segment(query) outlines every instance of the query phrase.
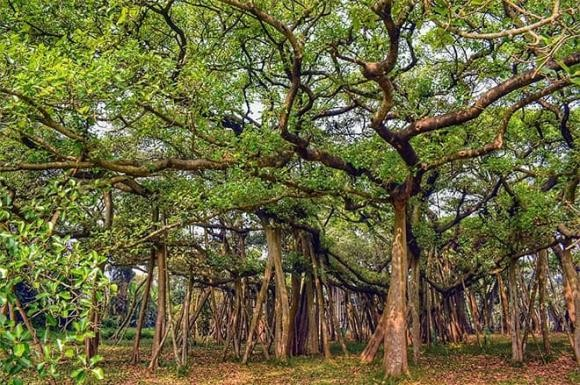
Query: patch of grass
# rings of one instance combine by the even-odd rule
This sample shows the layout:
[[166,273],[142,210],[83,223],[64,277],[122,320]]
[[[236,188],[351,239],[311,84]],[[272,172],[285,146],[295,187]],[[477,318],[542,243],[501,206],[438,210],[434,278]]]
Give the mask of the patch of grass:
[[[134,340],[136,333],[136,328],[132,327],[126,329],[122,336],[122,340]],[[100,332],[102,338],[106,340],[111,339],[116,331],[116,328],[103,328]],[[141,339],[152,339],[154,336],[154,328],[142,328]]]
[[[151,352],[151,339],[145,338],[142,345],[142,363],[136,367],[128,364],[132,346],[132,340],[122,340],[116,346],[105,340],[100,352],[106,358],[102,364],[107,379],[99,384],[132,385],[137,384],[156,385],[251,385],[255,384],[300,385],[455,385],[463,384],[508,385],[536,384],[541,385],[567,385],[580,383],[580,372],[576,369],[565,336],[554,336],[552,341],[553,351],[553,360],[544,364],[537,349],[542,341],[531,341],[528,347],[527,360],[523,367],[515,368],[510,365],[510,342],[505,336],[493,336],[488,346],[480,347],[472,340],[464,344],[436,345],[424,348],[422,356],[416,365],[412,364],[409,377],[398,379],[385,379],[381,352],[373,363],[361,365],[358,356],[365,343],[349,342],[350,357],[344,357],[338,344],[332,346],[333,358],[327,361],[320,355],[305,357],[293,357],[284,362],[273,359],[265,362],[258,346],[249,365],[243,365],[232,356],[222,362],[222,346],[203,340],[191,348],[188,367],[179,368],[174,364],[171,343],[167,344],[161,359],[161,366],[156,373],[150,373],[146,368]],[[38,385],[44,383],[30,380],[29,384]]]
[[575,370],[569,373],[568,376],[569,380],[573,383],[576,384],[580,384],[580,369],[575,369]]

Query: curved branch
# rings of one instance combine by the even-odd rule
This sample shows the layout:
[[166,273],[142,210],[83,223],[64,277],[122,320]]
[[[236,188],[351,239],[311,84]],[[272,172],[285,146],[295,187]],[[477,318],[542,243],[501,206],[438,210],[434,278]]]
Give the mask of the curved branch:
[[[408,139],[421,134],[443,128],[464,123],[477,118],[488,106],[514,91],[525,87],[546,78],[546,74],[541,72],[535,68],[513,77],[492,88],[479,97],[473,105],[461,110],[437,116],[427,117],[414,122],[407,126],[399,135],[403,138]],[[571,66],[580,63],[580,53],[574,53],[560,61],[567,66]],[[551,61],[546,64],[546,68],[554,70],[562,69],[560,65],[554,61]]]
[[526,97],[510,107],[504,116],[501,126],[493,141],[479,148],[473,149],[464,149],[452,154],[443,157],[429,164],[424,166],[424,170],[429,170],[450,162],[478,157],[485,155],[502,148],[504,143],[504,138],[507,128],[512,117],[515,112],[525,106],[572,83],[569,78],[565,78],[554,83],[542,90]]
[[511,38],[517,35],[531,32],[543,26],[551,23],[557,20],[560,16],[559,1],[555,1],[553,7],[552,14],[547,18],[526,26],[493,33],[472,33],[463,31],[450,25],[437,20],[432,20],[440,27],[452,33],[468,39],[485,40],[490,40],[505,37]]

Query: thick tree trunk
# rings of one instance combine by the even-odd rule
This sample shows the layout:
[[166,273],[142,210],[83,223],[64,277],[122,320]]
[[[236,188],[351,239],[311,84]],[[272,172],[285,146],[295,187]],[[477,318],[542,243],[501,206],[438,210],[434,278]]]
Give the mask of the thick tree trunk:
[[[158,357],[163,345],[164,336],[166,336],[167,296],[167,282],[166,249],[165,245],[156,245],[156,251],[155,249],[158,272],[157,281],[158,285],[157,314],[155,326],[155,330],[152,348],[153,356],[149,366],[151,370],[155,370],[158,366]],[[156,354],[155,352],[160,352]]]
[[411,335],[412,339],[413,353],[413,360],[415,364],[418,363],[421,346],[421,338],[420,305],[420,277],[419,260],[416,255],[412,260],[410,265],[411,275],[409,282],[409,303],[412,325]]
[[289,330],[290,322],[289,303],[284,273],[282,267],[281,237],[281,233],[279,228],[268,225],[265,226],[265,230],[269,256],[273,260],[276,282],[276,300],[279,311],[276,315],[279,322],[279,333],[276,345],[276,358],[283,360],[287,359],[290,353],[290,339]]
[[305,235],[305,241],[310,256],[313,269],[314,282],[316,291],[317,302],[321,337],[322,346],[322,350],[325,358],[331,358],[330,345],[329,347],[328,325],[325,312],[325,304],[323,290],[321,282],[321,271],[316,253],[313,246],[311,238]]
[[459,328],[461,335],[461,340],[465,341],[466,336],[470,330],[470,324],[468,320],[467,312],[467,308],[463,291],[461,291],[456,293],[454,297],[455,303],[454,311],[455,311]]
[[442,312],[443,314],[442,307],[443,309],[442,303],[444,300],[435,290],[431,290],[432,302],[432,310],[433,332],[434,330],[433,337],[435,342],[442,342],[449,341],[448,330],[447,324],[443,319]]
[[580,266],[575,266],[571,250],[568,247],[568,242],[565,242],[562,247],[556,246],[554,251],[558,254],[565,278],[565,295],[567,308],[573,331],[572,342],[572,346],[574,351],[577,364],[580,365],[580,316],[578,316],[577,311],[580,307]]
[[393,201],[395,219],[392,252],[391,269],[391,274],[389,287],[385,309],[386,315],[386,324],[384,340],[385,349],[384,360],[385,373],[389,377],[397,377],[408,374],[407,344],[406,335],[407,330],[406,325],[406,303],[407,271],[407,251],[406,228],[406,199]]
[[434,325],[432,314],[433,292],[432,294],[433,289],[425,284],[426,310],[425,308],[426,318],[426,340],[430,347],[433,342],[434,329]]
[[512,357],[512,361],[516,363],[522,363],[524,358],[522,335],[520,325],[520,311],[517,284],[517,260],[512,260],[508,270],[509,294],[509,302],[511,318],[510,322],[511,326]]
[[502,332],[507,335],[511,328],[510,324],[509,307],[509,302],[506,289],[502,278],[500,273],[497,273],[496,275],[498,287],[500,298],[502,313]]
[[296,317],[295,318],[295,340],[293,350],[293,355],[300,355],[306,353],[306,346],[308,338],[308,317],[306,289],[306,277],[300,281],[300,298]]
[[280,295],[279,291],[276,286],[275,290],[274,311],[274,335],[275,357],[284,360],[283,356],[283,352],[280,351],[283,350],[282,333],[282,318],[281,311],[282,313],[281,306]]
[[466,288],[464,289],[465,293],[468,299],[468,303],[469,305],[472,318],[473,328],[475,332],[478,345],[481,346],[481,341],[480,337],[481,331],[480,317],[476,299],[474,293]]
[[550,353],[551,349],[549,337],[549,332],[548,317],[546,305],[546,294],[548,271],[548,254],[547,250],[541,250],[538,254],[538,292],[540,327],[541,327],[543,342],[543,347],[546,354]]
[[301,299],[300,292],[301,284],[300,275],[293,272],[291,276],[291,289],[290,312],[289,316],[290,320],[289,328],[290,348],[290,352],[293,356],[296,354],[298,341],[298,332],[297,327],[299,321],[298,318]]
[[161,337],[161,339],[158,345],[153,349],[152,356],[151,360],[149,364],[148,369],[152,371],[155,371],[158,363],[158,360],[167,337],[172,328],[172,324],[170,322],[169,327],[164,328],[166,329],[164,333]]
[[305,279],[304,288],[306,299],[305,306],[306,304],[307,328],[307,333],[305,350],[306,354],[318,354],[320,351],[319,346],[318,323],[317,312],[314,305],[314,286],[312,274],[307,273]]

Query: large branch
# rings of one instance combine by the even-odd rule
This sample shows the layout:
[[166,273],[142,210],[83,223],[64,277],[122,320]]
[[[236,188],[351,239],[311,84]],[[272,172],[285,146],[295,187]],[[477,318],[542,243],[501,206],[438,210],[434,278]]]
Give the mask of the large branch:
[[149,176],[157,172],[168,169],[191,171],[197,171],[209,169],[215,170],[227,168],[231,163],[227,161],[220,161],[220,162],[204,159],[183,159],[170,158],[166,159],[140,162],[134,161],[108,161],[104,160],[84,161],[65,161],[38,163],[20,163],[12,164],[8,163],[0,164],[0,172],[10,172],[26,170],[33,170],[80,169],[89,169],[100,168],[122,173],[128,175],[142,177]]
[[538,100],[543,97],[551,94],[558,90],[563,88],[571,84],[570,78],[564,78],[537,92],[529,95],[523,98],[509,108],[505,114],[500,127],[494,139],[490,142],[479,148],[471,148],[463,149],[457,152],[445,156],[425,166],[424,169],[429,170],[454,161],[480,157],[502,148],[504,143],[504,137],[511,119],[515,112],[525,106]]
[[400,30],[400,26],[392,19],[392,0],[381,0],[374,4],[372,8],[375,13],[380,16],[387,31],[389,38],[389,49],[386,57],[380,64],[382,70],[384,74],[391,72],[395,66],[397,62],[399,50]]
[[[398,134],[405,139],[409,139],[415,136],[431,131],[465,123],[478,117],[487,107],[514,91],[523,88],[546,78],[546,74],[539,69],[535,68],[511,78],[490,89],[477,99],[473,105],[461,110],[437,116],[423,118],[410,124],[402,131]],[[568,67],[580,63],[580,53],[574,53],[560,61]],[[554,61],[546,62],[546,68],[554,70],[562,69],[560,65]]]
[[492,33],[480,33],[466,32],[449,24],[434,20],[437,25],[444,29],[462,37],[470,39],[483,40],[489,40],[507,37],[512,38],[517,35],[533,32],[535,30],[541,27],[554,22],[560,17],[559,1],[555,0],[553,7],[552,14],[548,17],[532,24],[522,26],[518,28],[510,29]]

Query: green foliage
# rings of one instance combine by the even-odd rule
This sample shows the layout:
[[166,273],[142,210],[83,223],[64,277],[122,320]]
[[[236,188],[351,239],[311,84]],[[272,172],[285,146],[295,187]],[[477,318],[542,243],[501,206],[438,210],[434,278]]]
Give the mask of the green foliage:
[[[46,201],[30,201],[28,206],[15,208],[7,192],[2,189],[0,199],[0,307],[9,306],[18,311],[20,321],[7,319],[5,315],[0,315],[0,349],[1,353],[0,372],[16,381],[23,370],[35,370],[43,378],[59,378],[62,374],[59,369],[63,360],[71,361],[73,370],[69,375],[78,383],[84,383],[90,373],[97,378],[104,376],[102,370],[96,366],[101,358],[94,357],[89,361],[84,354],[82,344],[85,338],[92,336],[88,320],[93,294],[98,301],[102,301],[104,292],[108,286],[108,280],[99,268],[107,259],[93,251],[84,251],[80,242],[54,235],[52,225],[43,219],[46,215]],[[62,200],[59,208],[63,213],[73,211],[78,193],[76,184],[68,182],[47,187],[47,197],[53,194]],[[15,288],[23,286],[30,288],[34,294],[33,299],[24,304]],[[32,326],[43,322],[44,336],[33,336],[35,329],[25,329],[24,318]],[[62,330],[63,334],[54,337],[50,331]]]

